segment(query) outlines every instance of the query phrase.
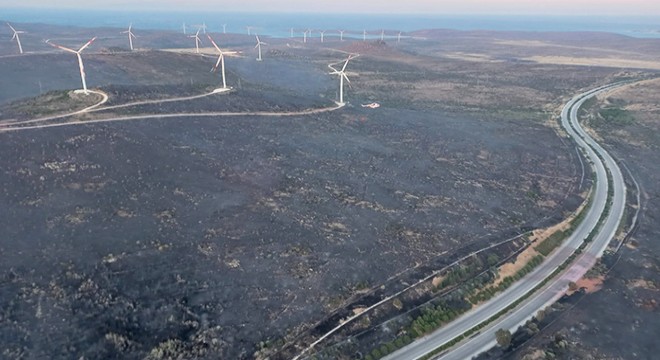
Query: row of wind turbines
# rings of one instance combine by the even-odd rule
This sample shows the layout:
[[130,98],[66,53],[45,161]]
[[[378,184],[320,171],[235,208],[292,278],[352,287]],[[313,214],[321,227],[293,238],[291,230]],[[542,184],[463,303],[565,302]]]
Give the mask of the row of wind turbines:
[[[48,44],[66,52],[75,54],[77,58],[82,85],[82,90],[76,90],[73,92],[80,93],[89,94],[86,81],[86,74],[81,53],[95,41],[98,37],[93,37],[77,50],[54,43],[49,40],[44,40]],[[236,54],[240,52],[232,51],[224,51],[219,47],[210,34],[206,34],[209,40],[219,55],[215,65],[212,67],[211,72],[217,72],[219,66],[221,71],[222,87],[214,90],[214,93],[227,91],[232,88],[227,87],[225,65],[225,55]],[[345,71],[349,61],[360,55],[350,54],[340,71],[333,66],[337,64],[328,65],[331,70],[331,75],[338,75],[340,81],[339,92],[339,101],[336,103],[341,106],[345,106],[344,97],[344,80],[351,83]],[[199,48],[201,41],[199,36],[202,31],[206,33],[206,24],[198,26],[197,32],[189,37],[195,40],[196,53],[200,53]],[[23,55],[23,50],[19,35],[27,32],[17,30],[8,23],[7,24],[13,32],[12,40],[16,40],[19,48],[19,53]],[[129,25],[128,29],[120,34],[127,34],[130,50],[134,51],[133,39],[137,38],[132,29],[132,24]],[[261,41],[258,35],[255,35],[256,39],[255,49],[257,49],[258,53],[257,61],[262,61],[262,47],[269,44]],[[226,33],[226,25],[223,25],[223,33]],[[323,32],[321,32],[321,39],[323,43]],[[184,23],[183,28],[185,34],[186,27]],[[248,26],[248,33],[252,29]],[[343,30],[341,39],[343,42]],[[305,35],[309,32],[305,30]]]
[[[348,32],[345,30],[316,30],[319,34],[321,44],[325,42],[326,33],[333,33],[339,36],[340,41],[344,42],[344,34]],[[307,43],[308,39],[312,38],[312,35],[315,30],[311,29],[306,29],[302,31],[302,39],[303,43]],[[362,33],[362,38],[365,43],[368,39],[368,36],[374,35],[374,32],[369,32],[365,29]],[[385,30],[381,30],[379,34],[380,36],[380,41],[385,41],[385,37],[391,35],[387,35]],[[402,38],[403,32],[397,32],[396,37],[397,43],[400,43]],[[290,30],[290,38],[295,38],[296,31],[293,27]]]
[[[315,31],[319,33],[320,41],[325,42],[326,33],[332,33],[339,35],[340,41],[344,41],[344,34],[358,34],[344,30],[315,30],[310,28],[302,30],[302,40],[306,43],[309,38],[312,38],[312,35]],[[207,27],[205,22],[200,25],[195,25],[187,26],[184,22],[182,25],[183,34],[187,36],[189,27],[193,27],[197,28],[197,36],[201,30],[205,35],[207,32]],[[368,36],[375,34],[364,29],[362,33],[361,33],[363,41],[367,41]],[[380,40],[384,41],[386,36],[392,36],[387,34],[384,29],[374,35],[380,35]],[[296,38],[295,33],[300,33],[300,31],[290,27],[290,38]],[[246,26],[245,28],[249,36],[253,35],[254,26]],[[396,38],[397,42],[401,42],[403,32],[400,31],[396,33]],[[222,24],[222,33],[227,34],[227,24]]]

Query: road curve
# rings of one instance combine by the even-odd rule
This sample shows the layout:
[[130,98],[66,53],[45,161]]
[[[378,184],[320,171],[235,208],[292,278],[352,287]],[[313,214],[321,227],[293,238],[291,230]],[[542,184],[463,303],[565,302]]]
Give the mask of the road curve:
[[101,100],[94,104],[83,109],[79,110],[69,113],[49,116],[35,119],[27,120],[16,120],[6,121],[0,122],[0,129],[3,127],[9,127],[21,124],[35,123],[40,122],[45,122],[60,119],[94,111],[102,105],[108,101],[109,97],[105,92],[96,90],[88,90],[88,92],[101,96]]
[[[613,158],[583,130],[578,121],[577,114],[579,109],[587,99],[624,84],[615,84],[598,88],[576,96],[566,104],[562,112],[562,124],[566,131],[583,150],[590,161],[597,178],[596,184],[593,190],[593,201],[584,218],[570,237],[540,265],[532,272],[492,299],[466,313],[451,323],[391,354],[383,359],[419,359],[478,325],[509,306],[530,292],[567,260],[597,226],[602,215],[605,211],[610,187],[613,191],[611,208],[593,240],[589,245],[566,270],[532,295],[513,310],[494,321],[477,334],[436,358],[445,360],[454,359],[460,360],[469,359],[496,345],[495,332],[501,328],[514,331],[538,312],[561,297],[566,290],[567,284],[580,278],[593,266],[614,236],[623,215],[626,199],[626,189],[621,172]],[[610,185],[606,168],[610,171],[613,180]]]
[[[286,117],[317,114],[334,111],[342,108],[345,105],[336,105],[328,107],[303,110],[299,111],[277,112],[262,111],[248,112],[213,112],[191,113],[178,113],[152,114],[125,116],[95,119],[91,120],[41,124],[28,126],[0,127],[0,133],[6,132],[31,130],[58,127],[90,125],[102,123],[125,121],[130,121],[154,119],[190,118],[201,117],[231,117],[254,116],[281,117]],[[19,125],[24,124],[27,122],[19,122],[11,125]]]
[[15,127],[18,125],[32,124],[46,122],[65,118],[80,114],[103,111],[149,104],[156,104],[187,101],[201,98],[217,94],[222,94],[230,91],[216,91],[216,90],[206,93],[183,97],[179,97],[163,99],[146,100],[116,105],[100,107],[107,102],[109,98],[107,94],[101,91],[93,90],[87,90],[91,93],[97,94],[101,96],[102,100],[98,103],[91,106],[75,112],[50,116],[41,118],[26,120],[17,120],[0,122],[0,132],[2,127]]

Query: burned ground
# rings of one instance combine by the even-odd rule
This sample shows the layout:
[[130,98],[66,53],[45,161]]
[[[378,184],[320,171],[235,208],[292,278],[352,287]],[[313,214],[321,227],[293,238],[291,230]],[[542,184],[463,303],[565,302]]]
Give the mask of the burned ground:
[[[5,134],[3,149],[3,254],[15,254],[3,262],[4,334],[14,333],[10,354],[20,354],[22,347],[42,356],[53,350],[63,358],[74,352],[94,357],[107,355],[107,335],[116,334],[130,340],[130,351],[137,356],[172,338],[187,342],[190,335],[221,325],[222,356],[243,357],[262,338],[281,336],[290,326],[316,320],[359,287],[371,287],[414,264],[481,237],[554,213],[555,207],[541,207],[524,189],[537,191],[540,197],[560,204],[573,182],[564,155],[557,156],[552,149],[509,144],[510,139],[541,135],[547,144],[556,141],[551,130],[537,126],[515,127],[498,119],[480,120],[421,112],[389,110],[376,116],[354,110],[327,116],[291,119],[188,119]],[[81,340],[71,349],[70,339]],[[55,319],[69,318],[65,325]]]
[[[548,217],[558,218],[575,208],[579,167],[572,147],[557,136],[550,124],[564,97],[581,87],[603,82],[603,78],[622,76],[619,69],[597,68],[575,77],[554,65],[520,65],[508,62],[478,65],[468,61],[423,56],[425,61],[416,61],[410,49],[379,59],[367,53],[353,63],[352,105],[334,113],[293,117],[179,118],[0,133],[0,205],[0,255],[0,337],[6,340],[2,355],[9,358],[39,357],[204,358],[251,358],[261,341],[294,335],[342,306],[344,300],[415,265],[456,250],[469,243],[505,237]],[[216,102],[209,98],[194,102],[126,110],[132,113],[251,109],[278,104],[285,110],[304,109],[332,103],[336,82],[325,73],[328,60],[343,57],[323,50],[280,47],[261,65],[248,58],[234,60],[229,79],[237,91]],[[111,103],[191,94],[217,85],[218,77],[207,73],[213,59],[153,51],[135,54],[93,54],[88,64],[99,86],[116,96]],[[4,76],[36,64],[71,71],[52,80],[51,89],[75,88],[77,74],[65,54],[45,57],[2,58]],[[488,79],[486,87],[493,95],[482,101],[469,101],[468,94],[482,84],[473,78]],[[382,102],[382,107],[375,111],[359,108],[359,100]],[[37,94],[33,84],[16,83],[18,94]],[[562,79],[555,82],[533,80],[548,70]],[[452,91],[457,84],[465,87],[464,92]],[[157,85],[162,94],[145,85]],[[14,95],[1,97],[7,103]]]

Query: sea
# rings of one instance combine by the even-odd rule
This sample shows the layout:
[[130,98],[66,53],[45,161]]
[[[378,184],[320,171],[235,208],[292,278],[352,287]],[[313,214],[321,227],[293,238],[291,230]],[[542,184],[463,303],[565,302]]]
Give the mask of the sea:
[[0,9],[0,20],[22,23],[41,23],[57,25],[89,27],[114,27],[123,28],[132,23],[135,29],[147,29],[181,31],[185,22],[188,31],[194,31],[200,24],[205,24],[209,32],[222,32],[224,24],[228,33],[247,33],[247,27],[252,27],[251,33],[274,37],[290,37],[292,27],[297,37],[304,29],[327,30],[348,30],[348,36],[361,37],[364,30],[368,31],[369,37],[379,37],[382,29],[386,30],[386,36],[395,36],[400,31],[405,32],[426,29],[483,30],[508,31],[591,31],[608,32],[641,38],[660,38],[660,16],[549,16],[461,15],[397,14],[281,13],[233,12],[156,11],[152,12],[136,11],[66,10],[19,8],[21,9]]

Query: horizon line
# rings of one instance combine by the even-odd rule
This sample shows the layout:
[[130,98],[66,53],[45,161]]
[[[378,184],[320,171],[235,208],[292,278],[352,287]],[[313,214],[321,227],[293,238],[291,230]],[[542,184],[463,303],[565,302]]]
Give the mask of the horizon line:
[[438,16],[483,17],[555,17],[580,18],[598,16],[612,18],[660,18],[660,13],[656,14],[641,13],[619,14],[605,13],[573,14],[530,12],[522,12],[518,13],[504,12],[473,13],[463,12],[425,12],[413,11],[409,12],[391,11],[346,11],[340,12],[330,11],[296,10],[274,10],[262,11],[240,10],[229,10],[225,11],[217,10],[195,10],[175,8],[142,8],[138,7],[133,9],[110,7],[100,7],[96,8],[88,7],[74,7],[70,6],[52,7],[28,6],[14,6],[3,9],[6,10],[17,10],[21,11],[32,10],[44,12],[64,11],[92,11],[105,12],[109,11],[121,13],[142,12],[155,13],[179,12],[188,14],[203,13],[256,14],[288,14],[292,15],[303,14],[346,15],[354,15],[401,16],[409,16],[432,17]]

